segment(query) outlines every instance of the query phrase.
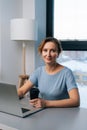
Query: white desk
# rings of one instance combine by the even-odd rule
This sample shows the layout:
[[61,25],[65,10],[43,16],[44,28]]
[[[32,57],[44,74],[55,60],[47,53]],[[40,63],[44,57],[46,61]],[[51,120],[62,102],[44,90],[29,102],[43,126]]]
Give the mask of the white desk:
[[81,108],[47,108],[49,109],[45,109],[39,112],[25,118],[22,118],[18,117],[3,113],[0,113],[0,123],[2,123],[9,126],[13,127],[20,130],[87,130],[87,109]]

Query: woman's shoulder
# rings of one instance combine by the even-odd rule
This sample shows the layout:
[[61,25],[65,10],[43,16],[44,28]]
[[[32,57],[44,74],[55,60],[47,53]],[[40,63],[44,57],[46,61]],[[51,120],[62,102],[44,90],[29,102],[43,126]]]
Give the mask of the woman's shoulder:
[[66,66],[64,66],[64,70],[69,71],[71,71],[71,69]]
[[40,67],[36,68],[35,72],[39,73],[43,71],[44,67],[45,66],[38,66]]
[[64,66],[62,70],[64,71],[62,72],[68,73],[72,73],[72,70],[69,68],[65,66]]
[[74,75],[73,71],[69,68],[65,66],[64,66],[63,70],[63,74],[67,77],[74,77]]
[[44,67],[45,66],[40,66],[36,68],[36,71],[42,70]]
[[35,77],[39,77],[40,76],[42,72],[43,66],[39,66],[41,67],[36,68],[32,73],[30,76],[30,77],[34,76]]

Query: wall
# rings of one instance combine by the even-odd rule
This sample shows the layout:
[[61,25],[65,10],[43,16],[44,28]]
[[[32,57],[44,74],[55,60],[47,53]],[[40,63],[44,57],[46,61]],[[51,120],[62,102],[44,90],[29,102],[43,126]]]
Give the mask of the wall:
[[[43,38],[44,39],[46,36],[46,0],[23,0],[23,17],[26,18],[31,18],[36,20],[38,28],[37,33],[37,42],[36,40],[35,44],[31,44],[26,46],[32,49],[29,50],[29,52],[27,51],[27,73],[28,71],[30,75],[34,69],[35,70],[38,66],[43,65],[43,60],[42,62],[40,55],[39,57],[38,52],[37,50],[39,45]],[[34,56],[32,59],[32,60],[29,64],[28,62],[31,60],[28,60],[32,58],[29,57],[31,57]],[[32,68],[30,72],[30,65],[31,67],[32,65],[31,69]]]
[[21,46],[16,43],[11,41],[10,38],[10,20],[13,18],[17,17],[21,17],[22,15],[22,5],[21,0],[0,0],[1,10],[1,16],[0,20],[1,28],[1,42],[0,40],[1,44],[1,80],[7,82],[16,83],[17,81],[17,77],[20,72],[20,64],[21,50]]
[[10,38],[10,20],[13,18],[22,18],[20,17],[29,18],[36,19],[36,20],[38,24],[38,41],[37,39],[36,43],[32,43],[28,44],[27,42],[27,54],[26,58],[27,64],[26,63],[27,69],[27,73],[30,74],[34,71],[34,69],[38,67],[41,63],[42,62],[38,57],[37,48],[41,40],[45,37],[46,33],[46,0],[0,0],[0,20],[0,49],[0,66],[1,70],[0,75],[0,80],[5,82],[17,84],[18,82],[18,77],[22,72],[21,68],[22,60],[22,47],[21,43],[19,43],[15,41],[11,41]]
[[[30,75],[33,71],[35,68],[35,62],[34,64],[35,58],[35,53],[34,49],[35,45],[35,42],[27,42],[26,47],[26,73]],[[23,14],[22,12],[23,18],[34,19],[35,19],[35,0],[23,0]]]
[[42,61],[40,56],[39,58],[38,51],[37,50],[38,46],[42,40],[46,37],[46,0],[36,0],[35,3],[35,17],[38,22],[38,40],[35,45],[35,68],[37,68],[39,66],[43,65],[43,61]]
[[[0,24],[0,80],[1,78],[1,22]],[[1,3],[0,5],[0,20],[1,18]]]

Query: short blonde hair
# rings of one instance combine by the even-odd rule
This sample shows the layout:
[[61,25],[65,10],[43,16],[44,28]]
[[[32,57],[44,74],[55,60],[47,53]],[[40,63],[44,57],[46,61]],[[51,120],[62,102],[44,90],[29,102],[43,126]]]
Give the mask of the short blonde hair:
[[42,54],[42,52],[44,45],[48,42],[52,42],[56,45],[58,53],[58,56],[60,54],[62,50],[61,43],[60,41],[53,37],[48,37],[42,41],[38,48],[39,55],[40,54]]

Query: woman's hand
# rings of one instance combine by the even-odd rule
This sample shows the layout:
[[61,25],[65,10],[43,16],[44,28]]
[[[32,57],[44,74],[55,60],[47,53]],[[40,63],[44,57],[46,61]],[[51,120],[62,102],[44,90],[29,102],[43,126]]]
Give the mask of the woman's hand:
[[40,98],[38,98],[30,100],[30,104],[34,107],[39,108],[44,108],[45,106],[45,100],[44,100]]

